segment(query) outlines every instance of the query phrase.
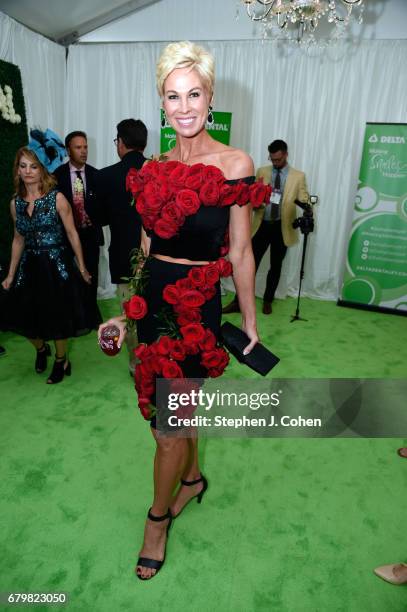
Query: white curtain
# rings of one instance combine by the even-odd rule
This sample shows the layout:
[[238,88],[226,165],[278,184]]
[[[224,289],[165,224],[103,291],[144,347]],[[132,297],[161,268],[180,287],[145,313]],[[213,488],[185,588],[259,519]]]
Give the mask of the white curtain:
[[51,128],[62,137],[64,126],[64,109],[66,70],[65,48],[37,34],[0,12],[0,59],[17,65],[21,71],[28,127]]
[[[306,173],[310,192],[319,196],[319,204],[316,210],[316,231],[310,236],[303,289],[306,296],[327,299],[337,299],[358,177],[365,122],[406,122],[407,113],[407,41],[363,41],[357,44],[344,42],[325,51],[307,54],[302,50],[269,42],[253,41],[202,42],[215,54],[217,74],[214,109],[233,112],[231,144],[252,154],[256,166],[267,164],[267,145],[278,137],[288,142],[290,164]],[[159,113],[160,103],[155,87],[155,63],[165,43],[129,43],[118,44],[77,45],[69,48],[65,130],[84,129],[90,137],[90,159],[98,168],[117,161],[113,139],[116,135],[115,126],[121,119],[130,117],[141,118],[149,129],[148,153],[159,152]],[[277,296],[294,295],[298,287],[301,245],[290,248],[284,264]],[[257,278],[257,292],[261,296],[268,264],[264,260]],[[108,291],[108,279],[101,280]]]

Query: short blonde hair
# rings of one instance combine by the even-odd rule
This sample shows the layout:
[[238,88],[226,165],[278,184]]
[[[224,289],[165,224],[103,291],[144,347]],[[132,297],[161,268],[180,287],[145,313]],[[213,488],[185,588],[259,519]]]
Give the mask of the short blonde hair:
[[201,77],[204,86],[212,96],[214,86],[215,70],[215,64],[213,55],[203,48],[189,41],[183,41],[181,42],[171,43],[163,50],[157,63],[156,72],[157,88],[161,99],[164,95],[164,84],[166,79],[173,70],[183,68],[188,68],[195,69]]
[[31,150],[26,147],[23,147],[18,150],[14,161],[13,172],[14,185],[16,194],[17,195],[23,198],[27,196],[27,191],[23,181],[18,175],[18,171],[20,160],[24,156],[32,162],[38,164],[40,171],[40,185],[39,190],[45,195],[55,188],[57,184],[55,177],[49,173],[42,163],[39,160],[36,154]]

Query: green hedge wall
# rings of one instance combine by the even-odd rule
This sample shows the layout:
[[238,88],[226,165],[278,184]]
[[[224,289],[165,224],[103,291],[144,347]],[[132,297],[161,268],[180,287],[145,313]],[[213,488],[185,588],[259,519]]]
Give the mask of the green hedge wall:
[[0,60],[0,84],[4,90],[4,85],[9,85],[13,92],[13,103],[15,112],[21,116],[21,123],[13,124],[6,120],[0,115],[0,267],[0,279],[7,275],[13,231],[9,210],[9,205],[14,191],[13,186],[12,169],[16,151],[22,146],[26,145],[28,141],[28,136],[23,91],[20,71],[17,66]]

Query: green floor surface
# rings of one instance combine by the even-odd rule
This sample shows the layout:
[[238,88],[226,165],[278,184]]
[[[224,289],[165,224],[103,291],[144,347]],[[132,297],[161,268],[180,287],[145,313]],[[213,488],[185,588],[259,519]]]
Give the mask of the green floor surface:
[[[97,347],[95,334],[71,341],[72,376],[56,386],[45,385],[46,376],[34,373],[34,351],[23,338],[3,333],[1,341],[8,351],[0,362],[1,432],[1,525],[0,592],[67,592],[71,596],[69,606],[50,608],[86,612],[147,611],[200,611],[241,612],[262,610],[281,612],[406,612],[407,588],[389,585],[375,577],[371,569],[381,564],[407,560],[406,507],[407,462],[396,455],[396,448],[407,443],[406,439],[204,439],[200,447],[202,467],[210,486],[201,506],[192,503],[174,524],[169,539],[166,564],[154,581],[140,582],[133,573],[152,490],[151,467],[154,444],[147,425],[138,414],[135,392],[128,374],[125,351],[115,358],[106,357]],[[300,313],[309,321],[290,323],[296,301],[289,299],[275,301],[272,317],[258,316],[261,339],[282,359],[273,374],[283,377],[405,377],[407,360],[406,319],[401,317],[341,308],[330,302],[302,300]],[[234,362],[226,376],[255,378],[254,372]],[[100,302],[105,319],[117,311],[116,301]],[[240,320],[235,314],[228,319],[236,323]]]

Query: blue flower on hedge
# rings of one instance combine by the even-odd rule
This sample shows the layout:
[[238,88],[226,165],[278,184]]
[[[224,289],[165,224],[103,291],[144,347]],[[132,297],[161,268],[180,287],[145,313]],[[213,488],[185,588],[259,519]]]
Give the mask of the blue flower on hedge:
[[45,167],[51,173],[62,164],[66,155],[66,151],[63,142],[57,134],[48,128],[43,132],[37,128],[30,131],[30,139],[28,147],[31,150],[35,153],[39,160]]

